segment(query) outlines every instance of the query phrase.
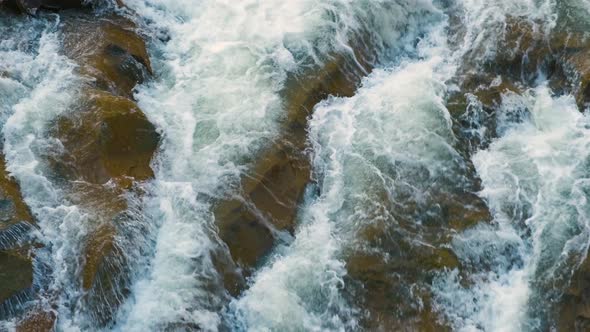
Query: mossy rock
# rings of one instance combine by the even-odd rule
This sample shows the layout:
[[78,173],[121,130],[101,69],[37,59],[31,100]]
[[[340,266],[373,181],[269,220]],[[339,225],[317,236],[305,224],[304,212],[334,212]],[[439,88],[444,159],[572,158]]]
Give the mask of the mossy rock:
[[60,161],[53,162],[53,167],[62,174],[65,170],[74,176],[69,180],[82,180],[92,183],[104,184],[111,179],[129,177],[139,181],[149,179],[154,175],[150,166],[150,162],[158,146],[160,137],[155,128],[147,119],[134,102],[126,98],[114,96],[108,93],[97,90],[87,90],[78,111],[63,116],[56,121],[53,135],[61,140],[66,150]]
[[5,250],[0,252],[0,304],[13,296],[18,294],[31,288],[33,281],[33,268],[32,261],[26,252],[21,252],[17,250]]
[[69,14],[65,16],[63,28],[65,38],[64,43],[64,50],[67,56],[80,63],[80,72],[85,76],[92,78],[96,87],[120,96],[131,97],[133,88],[147,79],[152,73],[151,65],[144,40],[136,31],[137,29],[133,22],[119,16],[112,16],[96,18],[92,15]]

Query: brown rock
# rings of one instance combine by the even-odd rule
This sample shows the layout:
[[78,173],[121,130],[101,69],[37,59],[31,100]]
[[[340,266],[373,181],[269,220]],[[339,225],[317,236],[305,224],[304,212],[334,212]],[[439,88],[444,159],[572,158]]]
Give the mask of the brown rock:
[[[548,36],[541,22],[531,22],[526,18],[512,17],[507,20],[503,37],[494,48],[499,51],[481,66],[469,61],[469,57],[477,57],[478,50],[474,50],[467,58],[456,79],[459,83],[460,92],[450,96],[447,105],[454,120],[454,128],[464,147],[468,146],[466,155],[485,146],[492,138],[496,137],[495,118],[503,93],[521,93],[527,89],[537,86],[535,80],[541,71],[548,79],[549,86],[556,95],[573,94],[581,111],[590,105],[590,47],[589,40],[583,31],[569,31],[561,29],[553,29]],[[542,301],[549,300],[545,308],[535,308],[544,312],[528,313],[536,317],[541,317],[539,324],[563,331],[587,331],[590,327],[590,267],[588,258],[574,274],[569,285],[568,266],[560,268],[561,276],[535,282],[537,290],[533,301]],[[488,129],[484,141],[464,134],[473,128],[473,114],[463,115],[469,111],[467,95],[475,96],[484,112],[479,124]],[[490,83],[498,77],[502,78],[500,84],[493,85]],[[479,214],[476,209],[473,217],[480,218]],[[456,209],[452,204],[449,211]],[[463,212],[453,213],[460,216]],[[560,295],[565,287],[565,293]]]
[[22,319],[18,322],[16,328],[16,332],[47,332],[54,331],[54,328],[56,320],[56,315],[52,311],[38,310],[34,310],[28,314]]
[[128,220],[126,212],[129,208],[126,195],[136,196],[142,194],[134,189],[133,182],[147,180],[154,175],[149,164],[158,144],[159,136],[151,124],[131,100],[98,90],[88,90],[84,106],[79,112],[67,115],[57,120],[53,135],[60,139],[65,148],[65,153],[49,163],[69,181],[69,200],[92,214],[94,220],[83,248],[84,260],[82,266],[81,285],[85,292],[84,299],[84,307],[94,322],[105,327],[112,319],[114,313],[127,295],[127,286],[128,260],[116,242],[121,233],[121,223]]
[[557,310],[556,314],[557,320],[557,326],[560,331],[587,331],[590,326],[590,259],[587,258],[574,273],[564,293],[556,304]]
[[127,19],[117,16],[98,18],[86,15],[75,15],[71,14],[64,17],[63,31],[65,36],[64,49],[67,56],[77,61],[80,65],[80,72],[84,75],[93,79],[96,87],[120,96],[131,97],[133,88],[141,83],[151,75],[152,71],[144,40],[137,34],[135,24]]
[[153,126],[133,101],[98,90],[87,90],[77,112],[68,114],[57,120],[54,130],[54,136],[60,139],[66,150],[60,161],[54,161],[53,167],[63,174],[64,170],[74,176],[69,180],[82,180],[92,183],[103,184],[113,178],[131,177],[139,181],[151,178],[154,174],[149,164],[159,142],[159,135]]
[[[366,220],[357,221],[359,225],[365,225],[355,234],[351,250],[347,253],[346,264],[348,272],[345,291],[350,301],[355,301],[364,310],[361,320],[362,326],[368,330],[387,331],[447,331],[451,329],[438,316],[432,305],[430,286],[433,276],[438,272],[449,269],[462,269],[459,259],[451,249],[450,241],[455,233],[473,225],[491,220],[487,206],[474,194],[455,195],[440,193],[432,196],[424,205],[418,202],[395,200],[395,204],[385,200],[374,197],[369,200],[383,202],[382,207],[366,216]],[[431,215],[420,223],[417,216]]]
[[108,224],[98,228],[96,231],[92,232],[86,245],[85,254],[85,263],[82,276],[82,285],[84,289],[88,290],[95,284],[99,269],[100,270],[105,258],[112,254],[115,249],[115,243],[114,243],[116,232],[113,226]]
[[[357,304],[365,310],[360,322],[364,329],[372,331],[451,331],[449,327],[439,319],[431,304],[431,298],[427,288],[420,284],[409,285],[398,273],[403,269],[408,269],[415,272],[420,272],[420,264],[412,263],[412,259],[407,259],[407,266],[397,266],[381,255],[368,254],[356,255],[347,260],[347,270],[349,274],[347,284],[352,285],[358,283],[363,286],[353,288],[351,297],[357,300]],[[454,267],[457,262],[456,257],[450,261],[450,267]],[[407,270],[401,271],[406,275]],[[351,292],[350,286],[346,291]],[[439,266],[439,262],[434,265]]]

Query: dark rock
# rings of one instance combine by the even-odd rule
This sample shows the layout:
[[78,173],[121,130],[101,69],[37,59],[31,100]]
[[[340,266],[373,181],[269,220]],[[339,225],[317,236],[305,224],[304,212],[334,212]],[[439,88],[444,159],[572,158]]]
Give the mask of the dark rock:
[[35,15],[39,9],[60,10],[65,9],[76,8],[80,8],[85,7],[89,5],[89,1],[77,0],[4,0],[9,6],[16,7],[22,13],[30,14],[31,15]]
[[31,259],[25,247],[20,250],[6,250],[0,251],[0,318],[6,318],[18,312],[20,308],[30,297],[33,285],[33,267]]

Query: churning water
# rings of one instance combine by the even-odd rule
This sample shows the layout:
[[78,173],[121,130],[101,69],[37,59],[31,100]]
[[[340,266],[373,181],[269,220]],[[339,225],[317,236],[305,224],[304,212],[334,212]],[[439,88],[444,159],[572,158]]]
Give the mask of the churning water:
[[[47,126],[76,100],[80,81],[73,62],[60,54],[59,14],[30,18],[0,17],[0,119],[8,170],[19,182],[25,199],[40,224],[34,235],[44,244],[34,262],[44,296],[39,305],[57,306],[57,330],[86,330],[149,331],[153,330],[336,331],[367,329],[366,322],[376,315],[370,299],[349,290],[369,288],[352,268],[362,255],[376,256],[396,268],[378,278],[395,278],[407,296],[381,312],[403,327],[402,307],[425,308],[421,294],[428,293],[435,319],[457,331],[535,331],[554,327],[553,307],[576,269],[585,261],[590,242],[589,174],[590,120],[571,95],[556,96],[542,74],[522,92],[505,92],[494,111],[497,137],[471,154],[465,152],[445,102],[458,88],[457,74],[495,59],[510,20],[520,18],[546,37],[555,29],[578,31],[589,7],[584,1],[518,0],[325,0],[240,0],[127,0],[126,5],[137,15],[133,17],[146,35],[156,78],[135,88],[137,103],[163,136],[153,164],[155,178],[142,186],[146,193],[137,204],[147,230],[135,239],[148,249],[141,260],[127,247],[127,255],[139,259],[129,270],[130,290],[109,326],[97,326],[85,308],[79,283],[81,246],[90,229],[92,212],[67,201],[67,195],[42,164],[42,155],[60,148],[60,141],[48,135]],[[287,105],[283,97],[289,79],[320,68],[338,54],[356,58],[358,45],[373,46],[374,62],[352,97],[329,97],[315,106],[308,120],[307,141],[313,176],[297,212],[295,232],[279,244],[247,281],[247,288],[235,298],[225,288],[215,260],[218,254],[231,255],[217,233],[214,204],[235,188],[257,159],[279,136]],[[474,192],[489,209],[493,220],[462,229],[452,229],[440,221],[442,197]],[[395,260],[412,260],[410,252],[452,252],[458,263],[425,276],[431,265],[401,264]],[[395,245],[367,240],[368,228],[400,237]],[[382,295],[386,300],[404,297],[394,293]]]

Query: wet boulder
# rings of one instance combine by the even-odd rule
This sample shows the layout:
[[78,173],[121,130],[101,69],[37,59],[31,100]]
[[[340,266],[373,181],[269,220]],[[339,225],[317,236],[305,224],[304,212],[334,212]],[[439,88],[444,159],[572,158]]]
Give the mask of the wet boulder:
[[[33,217],[29,209],[22,197],[19,186],[14,179],[10,176],[6,170],[6,165],[3,156],[0,156],[0,239],[2,239],[1,233],[3,229],[7,229],[10,226],[24,222],[31,224],[34,224]],[[0,243],[0,248],[3,246],[1,241]]]
[[61,26],[64,37],[63,49],[66,55],[78,63],[80,74],[87,79],[77,102],[71,111],[57,119],[51,129],[53,136],[59,139],[64,148],[48,158],[57,176],[68,181],[81,180],[91,183],[103,184],[112,179],[130,178],[141,181],[154,176],[149,164],[159,142],[159,135],[155,129],[132,99],[132,91],[135,86],[143,82],[151,74],[151,67],[144,40],[137,34],[135,25],[128,19],[116,15],[96,16],[90,13],[63,12]]
[[569,86],[568,92],[574,93],[578,107],[582,110],[590,106],[590,45],[585,45],[587,47],[570,49],[562,56],[560,66],[563,72],[562,75],[565,79],[561,79],[558,83]]
[[498,137],[496,115],[496,111],[502,103],[503,97],[512,94],[521,94],[525,89],[523,85],[504,76],[470,72],[464,74],[457,78],[459,82],[459,89],[450,93],[446,102],[446,107],[453,122],[453,131],[459,140],[456,149],[466,157],[479,150],[487,147],[493,139]]
[[[486,52],[482,47],[476,48],[466,54],[457,78],[461,86],[461,91],[468,92],[474,88],[474,82],[481,80],[491,82],[499,76],[503,79],[501,86],[507,84],[506,88],[513,91],[522,90],[522,88],[535,86],[540,73],[548,80],[549,85],[557,95],[573,93],[581,109],[589,105],[590,99],[590,63],[588,59],[590,54],[589,37],[583,32],[566,30],[558,28],[551,29],[542,22],[536,22],[524,17],[518,17],[510,16],[502,26],[495,30],[495,44],[491,45],[484,43],[484,47],[491,47],[495,52]],[[482,103],[490,105],[486,100],[482,99]]]
[[92,79],[91,83],[95,88],[107,91],[113,94],[130,98],[134,87],[149,78],[152,72],[151,65],[144,40],[136,31],[136,26],[130,20],[117,16],[110,16],[97,18],[91,15],[68,14],[64,16],[63,30],[65,38],[64,43],[65,54],[79,63],[81,74]]
[[75,112],[71,112],[59,118],[53,130],[55,137],[59,138],[64,148],[61,158],[53,164],[61,173],[68,172],[71,180],[81,180],[98,184],[103,184],[114,178],[125,177],[130,177],[140,181],[148,179],[154,175],[150,166],[150,162],[158,146],[160,135],[134,102],[126,98],[116,96],[100,90],[89,89],[85,92]]
[[97,279],[100,277],[99,271],[103,270],[102,266],[105,262],[104,258],[110,255],[115,249],[115,239],[116,231],[112,225],[107,224],[100,227],[89,236],[86,246],[85,255],[85,263],[82,276],[82,285],[84,289],[89,290],[98,282],[102,281]]
[[40,308],[36,308],[31,311],[16,323],[16,332],[49,332],[54,331],[55,324],[56,320],[56,315],[53,311],[49,310],[45,310]]
[[[127,295],[129,266],[127,258],[119,245],[119,239],[125,237],[125,225],[137,222],[128,216],[129,205],[127,199],[131,197],[138,197],[141,193],[133,189],[134,183],[147,180],[153,177],[150,162],[158,146],[160,136],[135,103],[129,99],[100,90],[88,89],[84,93],[77,108],[57,119],[52,130],[52,136],[58,138],[63,147],[58,153],[51,156],[48,163],[58,177],[68,181],[69,200],[90,213],[93,219],[88,226],[89,230],[82,249],[83,256],[80,280],[82,289],[85,293],[83,297],[85,311],[95,323],[105,327],[112,319],[114,314]],[[126,243],[128,247],[139,247],[139,243]]]
[[417,276],[424,275],[424,270],[430,269],[431,273],[446,268],[454,268],[459,265],[457,257],[448,249],[431,249],[421,253],[419,248],[415,248],[414,253],[419,255],[403,258],[391,257],[381,254],[365,252],[360,252],[347,259],[346,267],[349,274],[344,279],[348,287],[344,290],[350,299],[354,299],[358,306],[364,308],[360,323],[365,329],[373,331],[452,331],[449,327],[438,318],[437,312],[433,309],[431,295],[427,286],[419,277],[413,280],[405,279],[413,273]]

